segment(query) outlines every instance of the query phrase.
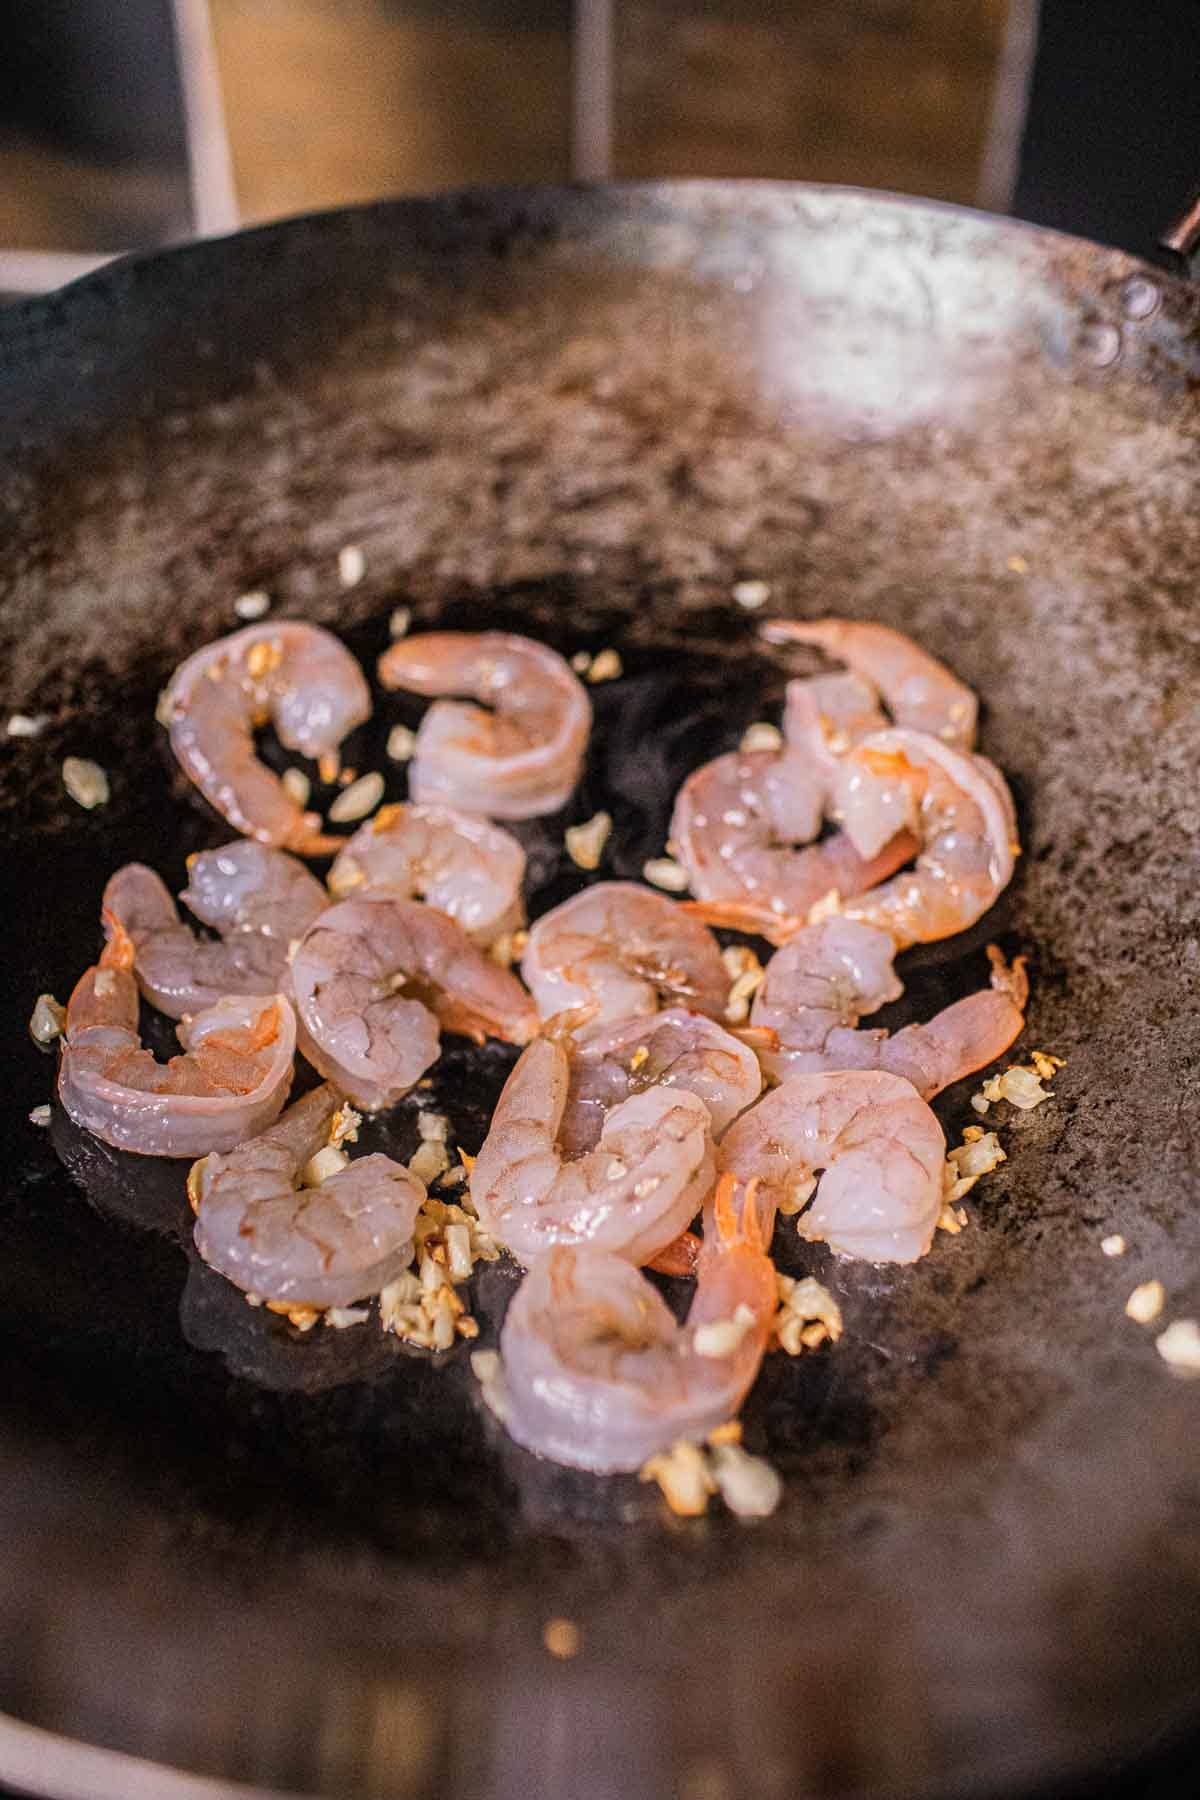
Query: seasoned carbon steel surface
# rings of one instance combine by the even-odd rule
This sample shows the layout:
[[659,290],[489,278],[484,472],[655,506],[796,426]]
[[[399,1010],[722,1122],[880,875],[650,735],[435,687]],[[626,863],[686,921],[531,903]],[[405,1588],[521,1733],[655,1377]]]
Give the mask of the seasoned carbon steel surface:
[[[227,1779],[336,1796],[896,1796],[1014,1792],[1123,1755],[1188,1716],[1200,1676],[1200,1386],[1174,1378],[1122,1306],[1135,1282],[1161,1277],[1172,1317],[1200,1311],[1195,1045],[1200,651],[1200,306],[1187,288],[1114,252],[966,213],[841,191],[752,184],[469,195],[315,217],[122,265],[0,319],[0,712],[49,715],[40,737],[0,739],[0,865],[5,917],[0,1312],[0,1711],[52,1733]],[[770,611],[883,619],[912,633],[983,696],[982,746],[1013,782],[1025,852],[1002,904],[968,937],[906,956],[904,1017],[921,1016],[983,979],[988,940],[1031,954],[1028,1046],[1067,1058],[1047,1106],[996,1117],[1009,1160],[971,1194],[971,1224],[912,1269],[838,1265],[779,1226],[780,1266],[819,1273],[842,1299],[847,1333],[835,1350],[768,1361],[746,1411],[747,1438],[786,1474],[786,1500],[768,1522],[672,1521],[648,1487],[556,1470],[515,1449],[480,1408],[465,1346],[434,1360],[364,1326],[300,1336],[196,1262],[181,1168],[121,1156],[55,1116],[48,1132],[26,1122],[54,1084],[24,1025],[39,990],[65,995],[96,949],[103,880],[135,856],[181,887],[186,854],[223,836],[179,781],[152,716],[159,687],[183,654],[236,624],[234,598],[264,587],[278,613],[330,624],[373,666],[397,604],[422,625],[514,627],[568,651],[618,648],[625,673],[593,690],[597,721],[584,780],[565,815],[523,825],[535,914],[582,885],[561,831],[604,806],[616,821],[601,875],[633,878],[662,845],[681,776],[777,709],[792,660],[761,648],[734,584],[768,582]],[[475,1150],[512,1053],[450,1041],[431,1095]],[[347,761],[405,785],[383,742],[420,705],[378,692],[375,717],[347,746]],[[61,789],[62,756],[93,756],[110,774],[111,803],[86,814]],[[516,1278],[504,1262],[477,1276],[470,1302],[491,1345]],[[416,1102],[372,1125],[363,1146],[412,1151]],[[554,1660],[541,1635],[554,1616],[579,1626],[578,1654]],[[972,1123],[968,1082],[937,1102],[948,1129]],[[363,579],[341,585],[338,551],[361,547]]]

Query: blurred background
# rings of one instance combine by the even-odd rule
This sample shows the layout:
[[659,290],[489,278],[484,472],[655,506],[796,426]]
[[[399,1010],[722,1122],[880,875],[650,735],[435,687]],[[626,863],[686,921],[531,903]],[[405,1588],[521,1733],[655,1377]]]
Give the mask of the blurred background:
[[0,289],[37,289],[87,266],[87,259],[302,210],[465,183],[672,175],[764,176],[853,183],[982,205],[1147,251],[1200,177],[1200,120],[1194,75],[1200,50],[1200,3],[1186,0],[860,0],[308,0],[0,0]]

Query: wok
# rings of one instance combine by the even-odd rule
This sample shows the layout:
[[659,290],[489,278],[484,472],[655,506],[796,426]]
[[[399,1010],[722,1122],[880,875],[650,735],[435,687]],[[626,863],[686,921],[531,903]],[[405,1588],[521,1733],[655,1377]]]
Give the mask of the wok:
[[[1200,1310],[1193,1015],[1196,1011],[1200,307],[1187,286],[1117,252],[975,214],[855,192],[779,185],[673,184],[628,189],[468,193],[323,215],[123,263],[0,318],[0,518],[4,709],[51,715],[41,737],[0,746],[6,932],[0,1390],[0,1776],[52,1794],[212,1793],[228,1782],[331,1795],[966,1796],[1065,1787],[1187,1723],[1200,1677],[1200,1387],[1174,1378],[1121,1307],[1135,1281],[1160,1276],[1174,1316]],[[189,1261],[182,1174],[25,1121],[53,1081],[22,1025],[40,988],[63,993],[94,953],[103,876],[131,854],[182,878],[182,855],[221,831],[179,796],[150,719],[157,689],[183,652],[233,625],[233,596],[266,586],[280,610],[332,623],[372,659],[397,602],[425,621],[514,623],[565,648],[618,646],[626,677],[597,693],[598,733],[573,818],[606,804],[617,820],[607,872],[632,875],[662,846],[672,784],[778,698],[783,673],[729,593],[742,578],[767,580],[780,610],[878,617],[912,632],[984,695],[983,746],[1012,777],[1026,846],[1010,896],[971,938],[909,958],[914,1013],[977,983],[988,937],[1033,952],[1029,1043],[1066,1057],[1053,1102],[1002,1126],[1010,1161],[976,1190],[975,1222],[913,1269],[834,1268],[849,1327],[835,1353],[769,1361],[747,1411],[747,1433],[787,1474],[787,1501],[769,1522],[670,1522],[637,1481],[582,1478],[516,1452],[478,1410],[464,1350],[435,1365],[364,1328],[294,1341]],[[505,1054],[452,1049],[436,1079],[468,1147],[481,1133]],[[61,755],[94,755],[112,774],[112,803],[86,815],[60,789]],[[539,905],[570,891],[557,822],[528,829]],[[498,1264],[478,1283],[475,1305],[490,1338],[514,1281]],[[548,1655],[542,1627],[559,1615],[580,1628],[574,1658]],[[356,754],[368,766],[402,703],[389,699]],[[336,554],[361,546],[365,578],[342,589]],[[971,1120],[966,1086],[938,1103],[955,1128]],[[409,1111],[378,1128],[402,1149]],[[1123,1260],[1099,1254],[1107,1232],[1128,1239]],[[785,1244],[789,1267],[827,1265]]]

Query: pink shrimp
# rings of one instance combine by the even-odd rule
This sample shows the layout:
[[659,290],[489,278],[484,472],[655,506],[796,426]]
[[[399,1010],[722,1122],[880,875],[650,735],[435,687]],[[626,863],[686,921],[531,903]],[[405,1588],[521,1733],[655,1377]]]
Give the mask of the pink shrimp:
[[158,709],[179,764],[213,807],[245,836],[308,856],[328,855],[340,848],[341,839],[321,833],[319,816],[303,812],[255,752],[254,731],[270,721],[285,747],[316,759],[335,750],[350,731],[371,715],[370,690],[356,661],[337,639],[319,627],[302,622],[277,621],[253,625],[207,645],[190,656],[172,675]]
[[314,1186],[301,1186],[302,1171],[310,1158],[327,1143],[329,1128],[342,1102],[335,1089],[322,1085],[294,1104],[267,1130],[226,1153],[208,1155],[198,1167],[195,1242],[201,1257],[237,1286],[268,1301],[320,1308],[347,1306],[376,1292],[402,1272],[412,1258],[414,1221],[425,1198],[425,1187],[408,1169],[381,1154],[364,1155]]
[[764,623],[760,634],[772,644],[802,643],[819,647],[871,683],[882,694],[897,727],[930,733],[957,749],[968,751],[974,746],[978,708],[977,696],[934,657],[902,633],[878,623],[828,618],[810,621],[778,619]]
[[448,807],[400,804],[383,807],[348,840],[329,872],[329,888],[337,898],[385,893],[404,899],[416,896],[455,919],[475,941],[485,946],[524,922],[521,888],[526,862],[524,849],[510,833],[484,819]]
[[641,1264],[675,1240],[701,1207],[715,1179],[710,1114],[704,1102],[689,1091],[654,1085],[618,1099],[604,1111],[594,1142],[571,1160],[564,1153],[559,1134],[570,1091],[571,1061],[562,1042],[542,1037],[525,1049],[502,1092],[471,1176],[471,1196],[485,1228],[527,1264],[552,1246],[589,1244]]
[[420,634],[395,643],[380,659],[378,670],[382,685],[432,696],[470,695],[472,701],[439,698],[421,721],[410,771],[410,793],[417,803],[440,803],[496,818],[514,820],[554,813],[564,806],[577,781],[591,726],[591,706],[584,688],[562,657],[548,647],[528,638],[498,632],[470,633],[445,631]]
[[138,1038],[138,992],[133,973],[134,945],[117,920],[105,920],[110,936],[97,964],[80,978],[68,1003],[58,1087],[63,1107],[78,1125],[118,1148],[146,1155],[195,1158],[216,1150],[227,1150],[269,1125],[282,1109],[291,1084],[297,1030],[291,1006],[283,995],[225,998],[182,1023],[178,1034],[186,1052],[161,1065]]
[[439,1027],[483,1040],[487,1035],[525,1044],[539,1027],[532,1001],[515,977],[484,954],[449,916],[419,902],[372,896],[340,902],[321,914],[291,951],[291,971],[303,1053],[326,1078],[336,1083],[356,1104],[372,1111],[389,1105],[408,1091],[439,1054]]
[[654,1014],[662,1004],[687,1006],[715,1017],[722,1016],[731,983],[714,936],[675,901],[629,882],[601,882],[590,886],[547,913],[532,926],[521,970],[544,1019],[575,1008],[593,1007],[596,1025]]
[[510,1306],[501,1335],[502,1375],[506,1428],[518,1443],[554,1461],[599,1472],[633,1470],[680,1439],[698,1439],[736,1415],[760,1368],[776,1303],[775,1271],[765,1248],[773,1212],[748,1185],[739,1205],[733,1178],[726,1176],[706,1206],[704,1247],[698,1264],[696,1293],[685,1325],[678,1325],[659,1293],[627,1259],[594,1248],[557,1247],[535,1262]]
[[189,859],[189,885],[181,897],[198,917],[220,933],[219,941],[201,938],[181,920],[169,891],[154,871],[141,864],[127,864],[110,878],[104,893],[104,913],[122,925],[134,943],[137,984],[152,1005],[175,1019],[194,1013],[231,994],[273,994],[286,984],[288,942],[301,934],[330,901],[325,889],[296,858],[246,838],[200,853]]
[[936,1117],[908,1080],[890,1073],[855,1071],[793,1075],[743,1115],[721,1141],[721,1164],[742,1180],[759,1179],[764,1202],[793,1212],[808,1200],[816,1173],[823,1170],[812,1203],[797,1221],[801,1237],[825,1242],[838,1254],[879,1262],[912,1262],[928,1251],[941,1209],[945,1140]]
[[894,972],[895,946],[887,931],[837,916],[800,932],[772,957],[753,1003],[752,1024],[772,1030],[778,1044],[758,1052],[763,1069],[778,1082],[798,1073],[880,1069],[905,1077],[924,1099],[1002,1055],[1022,1029],[1028,988],[1022,958],[1010,970],[994,946],[989,952],[993,966],[991,986],[950,1005],[926,1023],[912,1024],[889,1036],[884,1031],[855,1029],[860,1017],[899,997],[904,988]]

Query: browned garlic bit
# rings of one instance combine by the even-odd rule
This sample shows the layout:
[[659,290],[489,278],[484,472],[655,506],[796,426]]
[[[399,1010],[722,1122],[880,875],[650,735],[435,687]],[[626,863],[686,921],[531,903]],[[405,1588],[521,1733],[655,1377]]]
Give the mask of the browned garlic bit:
[[594,684],[619,678],[623,672],[622,660],[616,650],[611,648],[604,648],[593,657],[586,671],[586,678],[589,683]]
[[735,1420],[709,1434],[706,1448],[683,1439],[676,1442],[669,1451],[650,1458],[639,1471],[639,1480],[656,1482],[672,1512],[681,1517],[696,1517],[706,1513],[711,1495],[719,1492],[727,1507],[740,1517],[762,1517],[774,1512],[782,1497],[783,1483],[777,1471],[764,1459],[750,1454],[740,1445],[741,1427]]
[[542,1632],[543,1642],[548,1652],[557,1659],[570,1659],[578,1653],[581,1640],[579,1629],[572,1620],[561,1618],[552,1618],[546,1622]]
[[613,824],[611,815],[604,811],[599,811],[586,822],[566,828],[564,838],[568,853],[578,867],[591,871],[599,867]]
[[751,999],[764,980],[766,971],[754,951],[747,946],[733,945],[722,950],[722,959],[731,979],[731,987],[724,1011],[726,1021],[733,1024],[743,1023],[748,1018]]
[[826,1341],[836,1343],[843,1333],[843,1319],[840,1307],[833,1295],[813,1277],[796,1279],[776,1271],[778,1309],[772,1320],[770,1345],[792,1355],[816,1348]]
[[1035,1050],[1028,1065],[1014,1064],[997,1076],[986,1081],[971,1100],[972,1108],[985,1115],[990,1105],[1003,1099],[1023,1111],[1031,1110],[1052,1097],[1053,1093],[1042,1085],[1065,1066],[1065,1060]]
[[[449,1349],[457,1337],[477,1337],[479,1324],[469,1315],[455,1286],[469,1280],[475,1261],[496,1261],[501,1253],[499,1246],[483,1229],[472,1210],[428,1196],[419,1214],[414,1231],[415,1255],[412,1267],[381,1292],[380,1310],[383,1327],[418,1347],[439,1350]],[[439,1155],[443,1169],[448,1161],[443,1141],[427,1137],[408,1167],[419,1176],[418,1159],[423,1151]]]

